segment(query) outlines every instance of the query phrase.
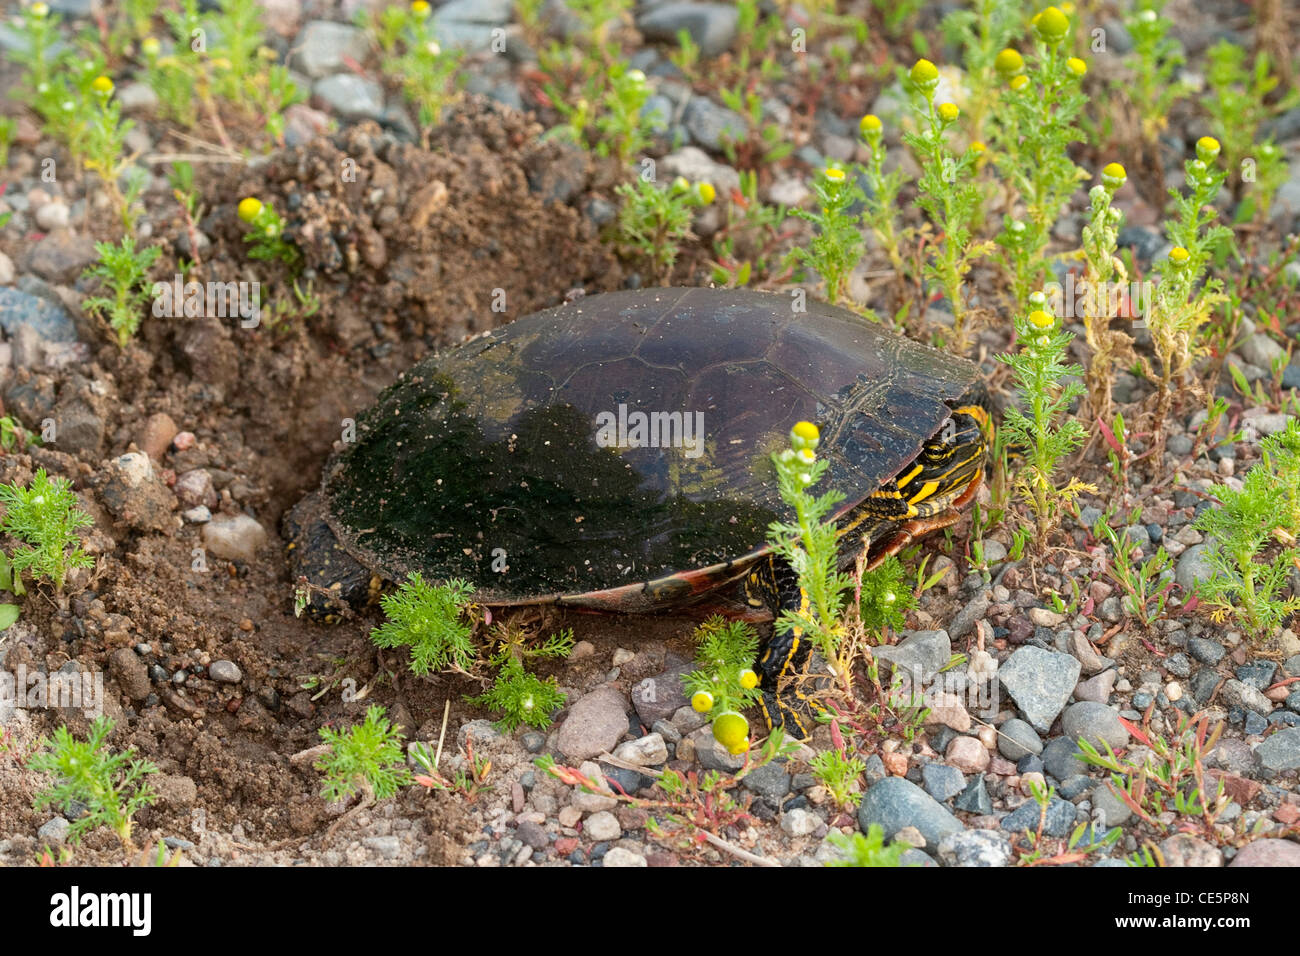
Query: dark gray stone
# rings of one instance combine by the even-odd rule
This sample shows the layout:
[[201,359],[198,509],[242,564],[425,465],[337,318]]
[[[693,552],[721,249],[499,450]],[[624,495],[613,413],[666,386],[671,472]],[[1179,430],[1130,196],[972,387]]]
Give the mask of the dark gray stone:
[[690,101],[683,115],[683,124],[695,142],[705,148],[716,152],[721,151],[726,142],[741,142],[748,136],[748,127],[744,117],[734,111],[718,105],[699,95]]
[[986,815],[993,812],[993,807],[983,774],[975,776],[965,788],[954,800],[953,805],[955,809],[980,815]]
[[[1044,835],[1058,838],[1067,836],[1074,827],[1076,816],[1074,804],[1054,796],[1048,805],[1043,831]],[[1029,800],[1002,819],[1000,824],[1003,829],[1013,833],[1019,833],[1025,831],[1036,832],[1039,824],[1040,816],[1040,806],[1035,800]]]
[[676,42],[680,31],[685,29],[704,57],[711,57],[719,55],[729,49],[736,37],[738,13],[734,4],[691,2],[668,2],[652,7],[637,18],[637,28],[649,41]]
[[1191,664],[1186,654],[1181,652],[1177,652],[1168,656],[1165,661],[1165,667],[1171,675],[1181,678],[1185,678],[1191,675]]
[[1062,727],[1066,735],[1076,742],[1084,738],[1095,748],[1104,753],[1103,741],[1114,750],[1122,749],[1129,743],[1129,733],[1120,721],[1117,713],[1104,704],[1084,700],[1073,705],[1066,710],[1062,719]]
[[27,326],[35,330],[41,339],[52,342],[73,342],[77,339],[75,326],[66,311],[44,298],[38,297],[8,286],[0,286],[0,327],[10,339],[16,335],[19,326]]
[[1087,771],[1089,766],[1079,757],[1081,753],[1073,739],[1061,737],[1049,741],[1042,754],[1043,764],[1046,771],[1059,781]]
[[1272,683],[1278,666],[1272,661],[1253,661],[1236,668],[1235,673],[1238,680],[1261,691],[1269,687]]
[[963,830],[961,823],[946,809],[921,789],[903,778],[889,777],[876,784],[867,791],[858,812],[859,825],[865,833],[873,823],[880,825],[884,831],[885,838],[890,839],[905,826],[915,826],[924,837],[928,849],[934,849],[945,835]]
[[1261,767],[1276,773],[1300,768],[1300,727],[1290,727],[1273,734],[1255,748],[1255,757]]
[[1201,705],[1207,704],[1222,678],[1212,667],[1203,667],[1192,676],[1187,688],[1192,697]]
[[1011,761],[1018,761],[1031,754],[1041,754],[1043,750],[1042,740],[1029,724],[1018,718],[1010,718],[998,728],[997,749],[1002,756]]
[[907,676],[915,686],[929,680],[950,662],[952,655],[952,646],[948,633],[942,629],[929,631],[906,632],[898,645],[877,647],[874,651],[877,661],[882,662],[889,673],[897,672]]
[[755,794],[774,806],[780,805],[781,801],[791,792],[792,787],[790,774],[779,763],[769,763],[752,771],[742,779],[742,785],[746,790]]
[[936,763],[929,763],[922,768],[922,777],[925,790],[936,800],[944,802],[956,796],[963,791],[965,784],[965,778],[961,771],[954,767]]

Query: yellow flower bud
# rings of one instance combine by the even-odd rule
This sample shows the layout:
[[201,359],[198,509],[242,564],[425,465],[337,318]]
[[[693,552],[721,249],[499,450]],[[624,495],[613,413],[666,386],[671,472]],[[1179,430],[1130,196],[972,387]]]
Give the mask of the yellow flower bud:
[[421,19],[428,17],[431,11],[430,4],[425,0],[413,0],[410,6],[411,12]]
[[1022,55],[1013,48],[1005,48],[995,58],[995,68],[999,75],[1006,77],[1014,76],[1022,72],[1025,64]]
[[1085,61],[1077,57],[1071,57],[1066,62],[1068,69],[1077,76],[1081,77],[1087,73],[1087,65]]
[[939,105],[937,109],[938,114],[941,120],[948,123],[955,122],[960,113],[959,108],[954,104],[950,102],[946,102]]
[[987,150],[986,144],[980,141],[972,141],[969,147],[971,151],[977,154],[984,154]]
[[1028,85],[1029,81],[1028,77],[1022,73],[1009,80],[1009,85],[1012,90],[1019,91]]
[[931,92],[937,87],[939,78],[938,70],[934,63],[926,59],[922,58],[917,60],[910,72],[910,80],[916,88],[923,92]]
[[100,75],[95,78],[90,84],[92,91],[98,95],[105,97],[110,96],[114,89],[114,83],[108,76]]
[[874,114],[866,114],[861,119],[859,125],[860,132],[865,136],[870,137],[881,132],[882,128],[882,123],[879,117]]
[[1126,170],[1121,164],[1113,162],[1106,165],[1102,171],[1102,181],[1106,188],[1113,192],[1122,187],[1126,181]]
[[159,40],[154,37],[146,37],[141,44],[141,50],[145,56],[151,58],[155,57],[159,54],[161,46]]
[[1177,246],[1170,250],[1168,256],[1170,260],[1174,265],[1179,266],[1185,265],[1190,259],[1190,253],[1185,247]]
[[791,443],[794,448],[799,449],[806,448],[815,449],[819,443],[820,433],[816,425],[807,421],[799,421],[791,430]]
[[1221,147],[1218,140],[1209,136],[1199,138],[1196,144],[1196,151],[1198,159],[1208,165],[1214,161],[1219,155]]
[[713,722],[713,734],[716,740],[724,745],[730,752],[735,753],[743,752],[747,745],[749,730],[748,720],[742,715],[734,711],[726,711],[716,717]]
[[1070,23],[1068,18],[1057,6],[1048,6],[1034,16],[1031,22],[1036,36],[1043,43],[1054,46],[1064,40],[1069,30]]
[[252,222],[261,214],[264,205],[257,199],[253,197],[246,197],[238,203],[237,212],[239,218],[246,222]]
[[712,204],[716,197],[716,190],[712,183],[706,182],[701,182],[696,185],[697,193],[701,201],[706,205]]
[[757,686],[759,679],[757,674],[751,669],[745,669],[740,672],[739,678],[739,682],[742,687],[746,689],[751,689]]
[[30,12],[35,19],[43,19],[49,14],[49,8],[47,4],[43,2],[36,2],[31,5]]
[[830,181],[837,184],[845,181],[845,174],[843,170],[835,167],[827,167],[824,172],[825,177]]
[[1042,330],[1051,328],[1055,323],[1054,319],[1050,314],[1045,311],[1040,309],[1032,312],[1029,317],[1030,324],[1036,328]]
[[698,691],[691,697],[691,705],[694,710],[701,713],[705,713],[712,709],[714,705],[714,700],[713,695],[706,691]]

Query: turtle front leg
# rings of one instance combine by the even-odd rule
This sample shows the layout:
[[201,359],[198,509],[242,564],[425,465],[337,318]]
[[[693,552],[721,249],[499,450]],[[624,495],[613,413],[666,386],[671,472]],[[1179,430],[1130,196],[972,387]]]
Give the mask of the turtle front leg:
[[[760,678],[761,705],[768,730],[780,729],[796,739],[803,740],[809,736],[814,723],[812,702],[799,688],[806,675],[811,656],[811,642],[798,627],[781,634],[773,625],[772,633],[761,650],[757,666]],[[799,612],[806,611],[808,603],[807,595],[800,588],[797,576],[786,562],[771,555],[751,575],[749,584],[761,593],[778,618],[785,611]]]

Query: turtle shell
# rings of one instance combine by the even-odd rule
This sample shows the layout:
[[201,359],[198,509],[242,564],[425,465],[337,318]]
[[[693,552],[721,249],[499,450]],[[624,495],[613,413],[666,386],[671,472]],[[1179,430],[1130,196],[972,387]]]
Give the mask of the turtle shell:
[[739,577],[766,549],[768,524],[790,516],[779,496],[771,454],[787,446],[790,427],[805,418],[822,426],[820,454],[831,463],[822,487],[843,492],[838,517],[908,465],[950,414],[950,408],[979,378],[975,365],[881,330],[850,311],[812,302],[796,313],[789,297],[748,291],[668,288],[593,296],[519,320],[417,364],[357,420],[356,439],[333,458],[323,480],[327,521],[345,549],[371,570],[393,581],[419,571],[427,580],[467,579],[483,604],[565,603],[623,610],[650,610],[681,603]]

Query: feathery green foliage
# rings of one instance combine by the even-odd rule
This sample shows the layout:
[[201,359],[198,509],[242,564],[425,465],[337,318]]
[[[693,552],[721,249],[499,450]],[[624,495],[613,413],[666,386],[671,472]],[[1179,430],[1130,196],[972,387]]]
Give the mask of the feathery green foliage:
[[83,299],[83,308],[104,317],[117,334],[119,346],[124,348],[139,328],[144,308],[149,296],[142,284],[149,270],[162,251],[160,246],[150,246],[136,250],[134,237],[127,235],[117,244],[97,242],[95,246],[100,262],[83,272],[83,277],[99,279],[111,294]]
[[386,595],[380,601],[387,620],[371,632],[371,640],[380,648],[410,646],[410,671],[422,675],[451,666],[466,670],[473,666],[477,655],[471,637],[473,628],[465,619],[465,612],[474,589],[465,581],[453,579],[442,585],[428,585],[418,572],[413,572],[397,591]]
[[[134,814],[155,802],[156,794],[143,778],[159,769],[149,761],[134,758],[134,748],[115,754],[105,746],[115,724],[109,717],[101,716],[91,724],[86,741],[77,741],[65,726],[56,729],[53,740],[42,739],[39,751],[28,762],[28,769],[50,774],[55,778],[52,786],[37,795],[34,805],[37,809],[53,806],[73,818],[69,833],[72,842],[79,842],[84,834],[102,825],[110,828],[125,847],[130,848]],[[79,816],[71,810],[74,802],[84,806],[86,812]]]
[[338,800],[359,791],[362,780],[367,782],[377,800],[392,796],[399,788],[410,782],[411,776],[406,766],[402,746],[403,736],[384,716],[384,707],[373,705],[368,708],[364,722],[344,732],[323,726],[319,731],[321,738],[331,749],[314,763],[314,767],[325,775],[321,796],[328,801]]
[[830,842],[841,851],[842,857],[826,862],[829,867],[902,867],[901,857],[909,848],[908,844],[897,841],[885,847],[883,828],[878,824],[872,824],[865,835],[856,831],[852,835],[834,834],[830,835]]
[[5,515],[0,524],[0,530],[25,542],[12,551],[11,559],[15,580],[25,569],[35,577],[49,580],[61,591],[69,569],[93,566],[93,559],[82,551],[78,530],[94,525],[90,515],[81,509],[67,479],[59,477],[49,478],[44,469],[39,469],[26,489],[10,485],[0,485],[0,502],[5,506]]

